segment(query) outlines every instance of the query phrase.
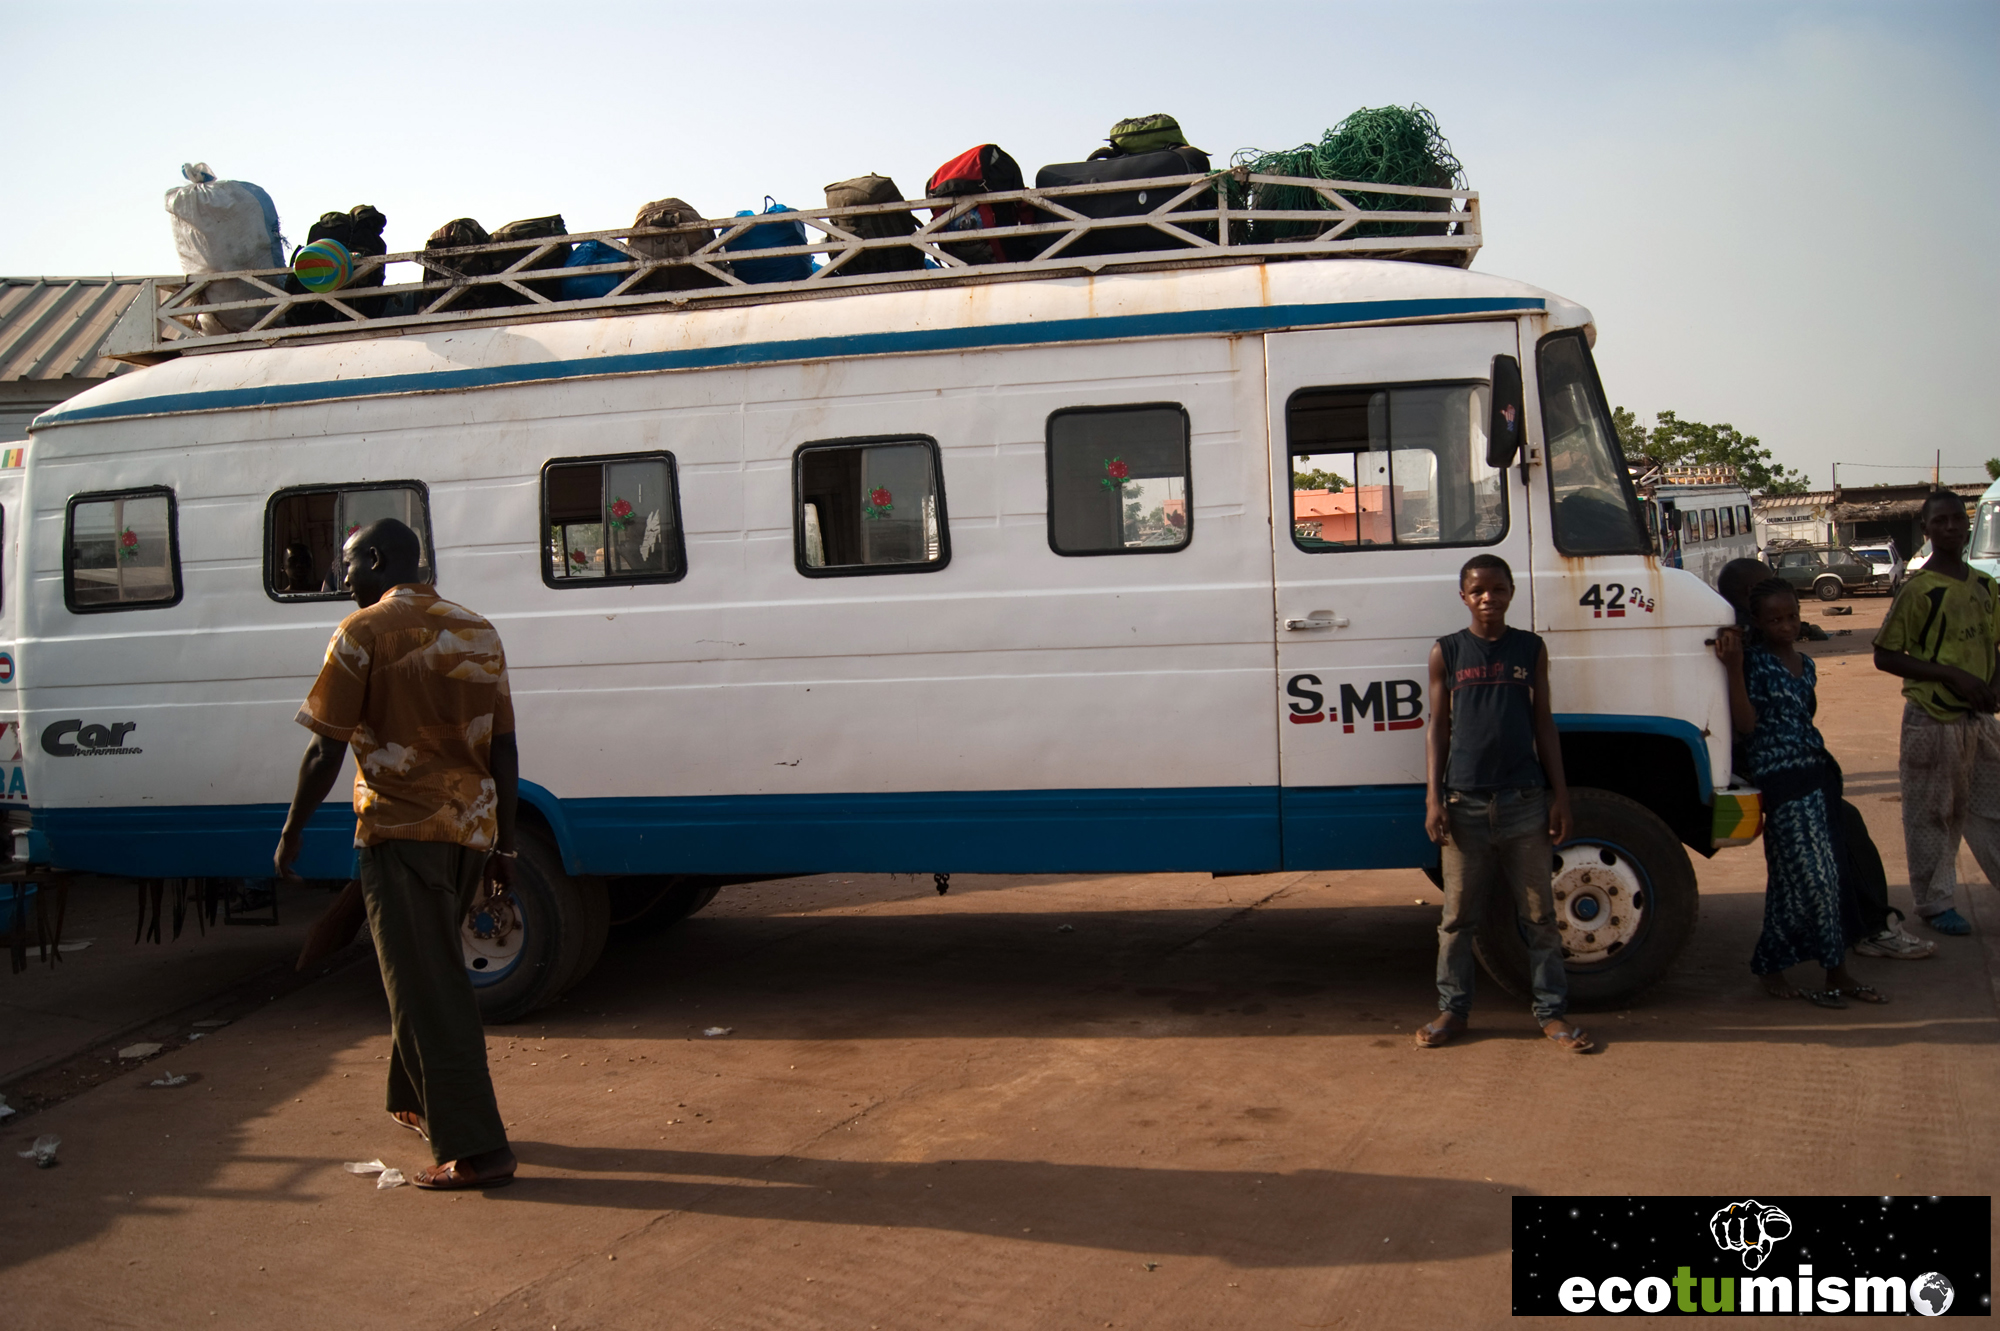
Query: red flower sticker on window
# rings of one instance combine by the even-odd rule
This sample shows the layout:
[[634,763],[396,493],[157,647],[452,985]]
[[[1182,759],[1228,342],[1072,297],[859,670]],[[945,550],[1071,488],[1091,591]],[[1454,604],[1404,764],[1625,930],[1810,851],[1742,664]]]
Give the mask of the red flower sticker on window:
[[863,502],[863,518],[880,520],[890,517],[893,511],[893,496],[888,488],[878,486],[871,491]]
[[133,531],[128,528],[123,531],[119,539],[119,554],[121,558],[128,559],[136,558],[138,551],[139,539]]
[[1101,484],[1105,489],[1118,490],[1130,479],[1130,467],[1120,458],[1105,459],[1105,475],[1101,480]]
[[571,550],[568,557],[571,563],[579,567],[585,566],[587,560],[587,555],[581,550]]
[[622,531],[632,522],[633,508],[632,503],[616,497],[608,509],[609,525],[616,531]]

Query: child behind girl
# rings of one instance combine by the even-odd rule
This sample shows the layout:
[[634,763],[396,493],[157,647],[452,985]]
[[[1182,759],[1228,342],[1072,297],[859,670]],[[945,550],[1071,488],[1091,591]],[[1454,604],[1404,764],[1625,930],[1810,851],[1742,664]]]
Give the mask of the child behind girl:
[[[1852,976],[1843,965],[1848,946],[1865,933],[1851,899],[1842,892],[1840,870],[1845,833],[1835,809],[1837,774],[1812,719],[1816,711],[1816,670],[1812,660],[1796,650],[1801,627],[1796,592],[1782,580],[1772,579],[1752,587],[1747,599],[1757,643],[1746,648],[1732,635],[1717,647],[1729,672],[1732,721],[1739,734],[1748,735],[1748,773],[1763,793],[1766,816],[1764,839],[1768,878],[1763,929],[1750,963],[1773,997],[1803,997],[1818,1006],[1845,1009],[1847,998],[1882,1004],[1887,997]],[[1826,970],[1823,988],[1795,989],[1785,980],[1785,969],[1814,960]]]

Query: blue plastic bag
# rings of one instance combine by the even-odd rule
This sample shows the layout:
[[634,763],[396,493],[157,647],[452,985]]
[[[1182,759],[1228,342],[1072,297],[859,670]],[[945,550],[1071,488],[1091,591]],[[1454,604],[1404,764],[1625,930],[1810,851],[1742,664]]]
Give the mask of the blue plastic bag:
[[[630,274],[608,273],[566,277],[561,280],[559,295],[562,300],[592,299],[608,296]],[[592,240],[576,243],[564,267],[579,267],[631,261],[631,256],[612,246],[599,241]]]
[[[802,254],[768,259],[741,259],[732,261],[731,268],[735,276],[745,282],[757,284],[802,281],[815,271],[811,256]],[[732,252],[804,245],[808,243],[805,225],[800,221],[756,225],[724,244],[723,249]],[[777,203],[766,195],[764,215],[794,212],[792,208]],[[741,210],[735,216],[745,217],[758,215],[751,210]]]

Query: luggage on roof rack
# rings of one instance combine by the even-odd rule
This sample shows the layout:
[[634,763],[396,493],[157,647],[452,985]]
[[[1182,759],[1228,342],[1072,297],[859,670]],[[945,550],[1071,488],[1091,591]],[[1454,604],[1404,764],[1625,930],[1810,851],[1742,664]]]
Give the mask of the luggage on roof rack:
[[[218,180],[206,163],[190,163],[180,169],[187,183],[167,190],[165,200],[183,273],[193,277],[214,273],[280,270],[286,264],[276,209],[267,192],[249,182]],[[198,315],[197,324],[204,333],[243,332],[254,328],[266,312],[257,308]],[[238,279],[207,283],[197,303],[214,304],[255,299],[265,294],[255,283]]]
[[[1019,164],[995,144],[982,144],[946,162],[933,173],[925,187],[930,197],[958,198],[1019,190],[1025,187]],[[1032,260],[1048,242],[1043,237],[1009,237],[942,245],[946,253],[968,265]],[[1024,203],[1011,201],[1000,204],[980,203],[942,228],[955,233],[1034,224],[1037,220],[1035,208]]]
[[[310,227],[305,243],[309,245],[322,240],[337,241],[355,258],[388,254],[383,237],[387,217],[371,205],[360,204],[345,212],[326,212]],[[329,305],[315,303],[292,306],[285,321],[291,326],[307,326],[347,321],[346,317]],[[343,293],[384,285],[386,267],[378,266],[349,279],[337,292]],[[380,298],[351,298],[341,293],[338,298],[365,317],[378,316],[386,302]],[[295,274],[286,278],[285,290],[293,294],[305,294],[307,289]]]
[[[1079,162],[1048,165],[1037,171],[1036,188],[1046,188],[1181,176],[1209,170],[1209,159],[1200,149],[1184,146],[1153,152],[1110,156]],[[1191,242],[1151,226],[1091,230],[1060,252],[1078,256],[1194,248]],[[1064,197],[1060,202],[1089,218],[1103,218],[1146,215],[1170,201],[1184,187],[1170,186]],[[1212,193],[1203,192],[1179,205],[1180,212],[1214,207]],[[1210,243],[1217,237],[1214,223],[1187,223],[1184,229]]]
[[[698,225],[704,221],[703,214],[676,196],[648,202],[637,211],[634,228],[677,229],[673,234],[629,237],[627,244],[635,253],[654,259],[684,259],[694,255],[715,240],[714,229]],[[692,265],[677,265],[648,275],[632,288],[635,293],[695,289],[728,285],[719,278]]]
[[1175,117],[1162,113],[1124,119],[1114,124],[1107,138],[1107,147],[1096,149],[1090,156],[1090,160],[1127,155],[1137,155],[1187,147],[1187,141]]
[[[763,284],[802,281],[812,276],[813,266],[811,255],[799,254],[760,259],[733,259],[730,264],[732,274],[746,283]],[[804,245],[808,243],[803,222],[794,220],[752,226],[725,242],[723,248],[733,253]],[[777,203],[767,194],[763,215],[795,213],[791,207]],[[759,216],[754,210],[741,210],[735,215],[739,218]]]
[[[559,214],[513,221],[495,229],[491,235],[492,242],[525,241],[543,241],[567,235],[564,219]],[[561,243],[527,263],[526,270],[560,269],[566,266],[571,254],[571,245]],[[531,245],[498,254],[496,271],[502,271],[536,253],[542,246]],[[531,290],[550,300],[560,299],[560,280],[523,283]],[[497,287],[504,297],[496,303],[504,305],[531,304],[530,299]]]
[[[905,202],[903,196],[891,177],[870,174],[825,186],[827,208],[854,208]],[[887,246],[861,250],[839,266],[831,276],[850,276],[922,269],[925,265],[924,251],[914,246]],[[882,240],[911,235],[920,225],[910,209],[866,213],[843,221],[842,227],[864,240]]]

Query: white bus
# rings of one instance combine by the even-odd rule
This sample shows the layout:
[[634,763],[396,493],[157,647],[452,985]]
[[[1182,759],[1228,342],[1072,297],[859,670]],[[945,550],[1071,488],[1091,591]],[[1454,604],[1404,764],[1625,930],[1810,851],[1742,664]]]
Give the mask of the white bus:
[[1751,499],[1746,489],[1734,484],[1665,484],[1657,485],[1645,503],[1649,530],[1657,555],[1670,566],[1688,570],[1713,587],[1722,567],[1737,558],[1757,558],[1758,548],[1753,526]]
[[[456,295],[509,284],[520,306],[455,312],[419,283],[386,286],[374,317],[294,330],[275,295],[260,332],[202,335],[185,313],[206,279],[147,293],[122,332],[127,355],[159,362],[76,397],[35,422],[23,495],[3,516],[24,542],[6,570],[35,843],[52,866],[145,878],[266,875],[306,735],[292,720],[341,616],[337,546],[356,524],[393,514],[420,531],[439,590],[491,618],[505,640],[519,725],[526,871],[509,906],[466,923],[466,959],[491,1018],[520,1016],[579,978],[604,944],[611,897],[689,910],[726,881],[831,871],[1046,873],[1436,867],[1422,824],[1427,653],[1434,638],[1463,626],[1457,570],[1474,553],[1502,555],[1518,575],[1515,621],[1546,636],[1579,829],[1560,851],[1556,894],[1578,999],[1619,1000],[1662,974],[1693,928],[1697,885],[1689,856],[1755,836],[1756,795],[1732,786],[1724,677],[1707,644],[1730,611],[1700,578],[1654,559],[1593,365],[1588,311],[1533,286],[1444,264],[1365,258],[1370,249],[1468,261],[1478,239],[1471,195],[1436,191],[1459,205],[1459,233],[1406,241],[1226,244],[1245,213],[1176,214],[1183,251],[970,266],[929,236],[965,202],[944,199],[918,236],[941,270],[749,289],[708,249],[669,263],[633,247],[610,297],[533,305],[506,274],[457,282]],[[333,879],[353,872],[352,814],[336,796],[311,824],[300,872]],[[1481,953],[1503,983],[1523,983],[1526,963],[1510,920],[1498,911]],[[636,292],[673,263],[717,275],[709,289]],[[866,248],[824,211],[804,213],[836,260]],[[1019,229],[1030,236],[1088,235],[1082,218]],[[1169,181],[1183,203],[1219,178]]]

